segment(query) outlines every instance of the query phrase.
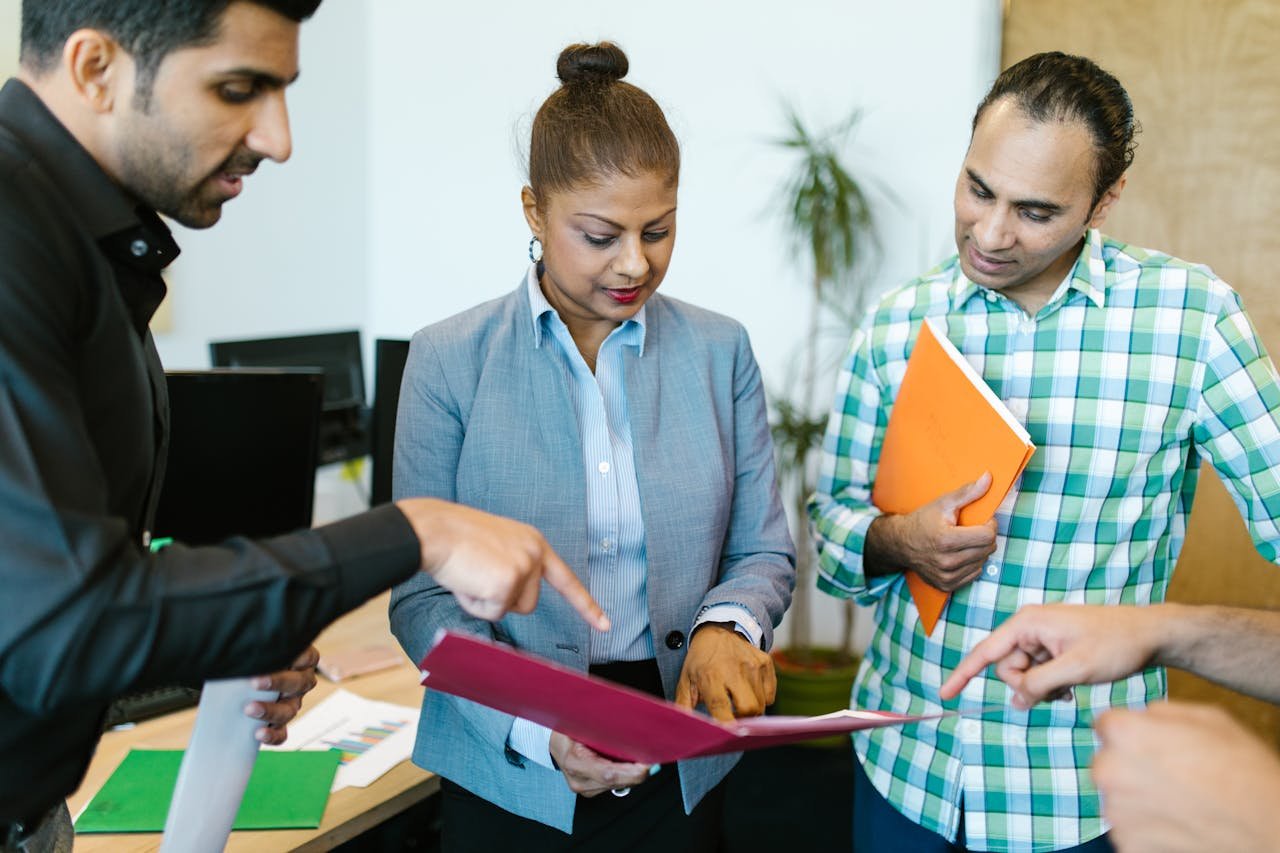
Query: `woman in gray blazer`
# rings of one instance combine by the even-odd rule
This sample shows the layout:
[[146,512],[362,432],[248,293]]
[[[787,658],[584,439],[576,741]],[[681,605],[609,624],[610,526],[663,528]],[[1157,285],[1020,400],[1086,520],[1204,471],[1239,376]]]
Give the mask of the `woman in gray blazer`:
[[[558,596],[544,596],[535,611],[490,624],[467,615],[456,597],[423,575],[396,588],[391,605],[391,627],[410,656],[420,660],[438,628],[470,631],[710,712],[721,719],[759,714],[773,698],[774,674],[767,652],[794,585],[794,553],[775,485],[773,455],[760,376],[744,329],[733,320],[657,294],[674,247],[679,150],[664,115],[648,94],[621,80],[628,63],[620,48],[609,43],[566,47],[556,67],[563,84],[538,111],[532,130],[529,185],[522,190],[533,264],[512,293],[417,332],[411,345],[398,412],[394,477],[395,493],[439,496],[535,525],[585,583],[613,621],[609,632],[592,632]],[[444,850],[536,850],[582,849],[715,850],[719,831],[719,784],[738,756],[714,756],[660,769],[614,761],[541,726],[460,699],[427,691],[413,759],[444,777]]]

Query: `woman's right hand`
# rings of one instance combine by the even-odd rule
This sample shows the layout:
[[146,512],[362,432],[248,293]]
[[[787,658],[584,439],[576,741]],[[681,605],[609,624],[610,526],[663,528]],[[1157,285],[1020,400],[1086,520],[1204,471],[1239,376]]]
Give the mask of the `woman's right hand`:
[[588,747],[558,732],[552,732],[549,747],[551,755],[563,774],[570,789],[577,794],[587,797],[593,797],[605,792],[637,786],[648,779],[650,766],[645,764],[618,762],[605,758]]

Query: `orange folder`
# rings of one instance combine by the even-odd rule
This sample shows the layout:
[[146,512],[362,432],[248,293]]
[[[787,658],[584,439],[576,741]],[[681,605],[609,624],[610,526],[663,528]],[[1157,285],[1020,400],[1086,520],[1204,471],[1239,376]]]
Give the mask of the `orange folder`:
[[[1027,432],[947,337],[938,322],[928,317],[923,321],[885,432],[871,501],[885,513],[906,514],[990,472],[993,482],[985,495],[959,511],[959,525],[978,525],[991,519],[1036,449]],[[906,579],[926,634],[931,634],[949,595],[925,582],[915,571],[907,571]]]

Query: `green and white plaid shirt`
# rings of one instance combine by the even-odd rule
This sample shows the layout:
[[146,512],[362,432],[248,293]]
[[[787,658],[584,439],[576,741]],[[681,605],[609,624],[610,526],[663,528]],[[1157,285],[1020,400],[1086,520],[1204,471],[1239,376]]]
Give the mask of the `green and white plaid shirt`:
[[[1162,601],[1183,541],[1202,456],[1214,466],[1231,492],[1261,553],[1274,563],[1280,550],[1280,426],[1280,379],[1233,291],[1207,268],[1110,240],[1093,229],[1072,272],[1033,319],[1005,296],[968,281],[956,258],[884,297],[853,338],[840,378],[824,446],[819,489],[809,504],[819,541],[819,588],[833,595],[876,604],[876,630],[853,691],[854,707],[920,714],[941,711],[938,686],[967,651],[1020,607],[1036,603],[1142,604]],[[857,733],[853,742],[873,784],[903,815],[954,841],[963,802],[967,844],[978,851],[1047,851],[1079,845],[1107,831],[1088,767],[1096,746],[1091,724],[1108,707],[1139,707],[1166,694],[1164,671],[1151,669],[1116,683],[1075,689],[1074,698],[1018,712],[1009,705],[1010,691],[994,676],[976,678],[948,708],[1005,707],[982,718],[957,718]],[[1038,450],[999,511],[997,548],[977,580],[954,594],[931,637],[925,636],[901,574],[866,578],[862,561],[865,535],[878,510],[869,502],[881,441],[921,320],[927,316],[943,320],[948,336],[1029,432]]]

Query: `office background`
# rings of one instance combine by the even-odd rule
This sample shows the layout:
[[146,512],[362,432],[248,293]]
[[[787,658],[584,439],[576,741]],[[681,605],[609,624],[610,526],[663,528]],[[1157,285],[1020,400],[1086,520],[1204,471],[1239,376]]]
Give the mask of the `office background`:
[[[1117,74],[1130,90],[1145,129],[1124,199],[1107,226],[1116,236],[1211,265],[1239,291],[1272,353],[1280,349],[1280,292],[1273,281],[1280,259],[1280,7],[1278,0],[1085,0],[1067,5],[1051,0],[802,0],[780,15],[777,4],[657,1],[618,9],[577,0],[533,7],[511,2],[444,4],[408,0],[328,0],[302,32],[302,76],[290,96],[296,154],[286,169],[266,163],[212,231],[179,233],[184,253],[172,269],[173,301],[156,341],[170,367],[206,367],[207,340],[358,327],[366,339],[397,337],[513,287],[524,267],[528,234],[519,210],[523,141],[536,106],[554,88],[554,57],[568,41],[615,38],[630,54],[633,81],[662,103],[684,148],[679,241],[666,292],[738,317],[751,333],[769,389],[787,383],[808,304],[807,272],[784,240],[775,196],[787,168],[786,154],[769,143],[783,132],[781,101],[791,101],[814,125],[833,123],[859,107],[865,114],[848,150],[856,173],[892,193],[874,198],[884,252],[875,284],[879,289],[908,279],[952,250],[951,192],[973,108],[999,68],[1042,48],[1086,53]],[[1280,573],[1254,553],[1235,509],[1214,477],[1206,475],[1172,595],[1185,600],[1280,606]],[[0,0],[0,74],[16,68],[18,0]],[[1265,704],[1232,698],[1231,708],[1273,739],[1280,730],[1280,714]],[[839,622],[834,600],[817,596],[818,640],[834,641]],[[1174,695],[1227,699],[1201,683],[1178,677]]]
[[[289,94],[295,154],[285,167],[264,163],[213,230],[177,232],[184,253],[170,269],[171,301],[155,335],[167,368],[205,368],[208,340],[358,327],[368,348],[375,337],[399,337],[513,288],[525,270],[529,235],[519,205],[528,127],[538,106],[557,84],[553,71],[559,50],[572,41],[617,40],[631,58],[628,80],[648,90],[664,108],[683,148],[678,246],[663,292],[730,315],[746,324],[770,390],[790,381],[809,305],[808,269],[789,252],[777,200],[790,160],[773,142],[786,132],[782,102],[792,103],[813,126],[834,125],[856,108],[865,112],[848,148],[848,160],[874,191],[883,252],[875,287],[903,282],[952,250],[951,194],[974,106],[998,70],[1001,7],[998,0],[879,2],[871,0],[807,0],[786,14],[765,2],[655,2],[627,7],[576,0],[534,6],[509,2],[443,4],[418,0],[326,0],[302,30],[300,78]],[[0,0],[1,70],[16,68],[18,0]],[[836,642],[839,628],[838,602],[816,596],[817,640]],[[341,494],[343,485],[322,479],[319,488]],[[832,336],[833,361],[845,334]],[[334,500],[320,493],[317,510]]]

